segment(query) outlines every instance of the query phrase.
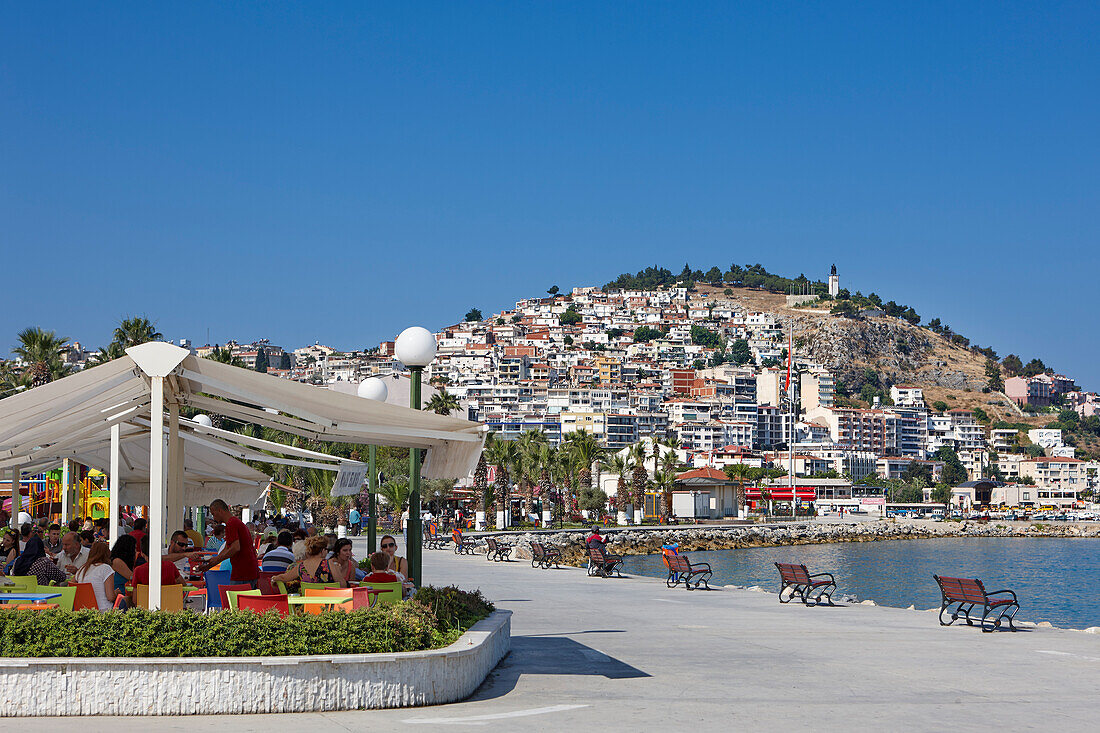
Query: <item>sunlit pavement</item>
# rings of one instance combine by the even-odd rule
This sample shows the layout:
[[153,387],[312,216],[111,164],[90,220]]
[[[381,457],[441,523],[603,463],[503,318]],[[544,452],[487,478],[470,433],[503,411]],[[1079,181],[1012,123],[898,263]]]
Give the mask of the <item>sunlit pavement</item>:
[[528,562],[490,563],[483,558],[425,550],[426,582],[480,589],[501,608],[512,609],[513,649],[470,700],[427,708],[311,714],[169,718],[115,718],[10,720],[11,727],[37,731],[105,730],[260,731],[424,730],[455,726],[486,726],[499,730],[788,730],[794,727],[831,730],[987,730],[992,728],[1095,731],[1095,692],[1100,680],[1100,635],[1052,629],[986,634],[965,626],[938,627],[936,613],[856,605],[815,608],[779,604],[773,594],[727,589],[687,592],[650,578],[590,579],[580,569],[536,570]]

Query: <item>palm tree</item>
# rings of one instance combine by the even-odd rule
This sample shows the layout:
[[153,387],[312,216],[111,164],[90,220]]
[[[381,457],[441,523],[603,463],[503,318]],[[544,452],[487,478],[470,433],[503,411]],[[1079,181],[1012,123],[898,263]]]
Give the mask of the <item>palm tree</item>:
[[163,340],[163,335],[155,329],[156,324],[145,317],[134,317],[123,319],[116,328],[114,332],[114,343],[119,345],[123,349],[149,342]]
[[456,396],[448,392],[445,388],[441,388],[439,392],[431,396],[426,405],[425,409],[429,410],[441,415],[448,415],[453,411],[460,409],[460,405]]
[[65,376],[69,371],[69,366],[63,361],[63,355],[67,348],[68,337],[59,337],[52,331],[46,331],[37,326],[26,328],[18,334],[19,345],[13,351],[23,362],[25,366],[23,381],[31,387],[42,385]]
[[382,496],[393,507],[397,513],[403,512],[409,500],[410,491],[408,477],[400,476],[385,480],[378,490],[378,494]]
[[535,455],[538,465],[538,493],[544,516],[551,499],[550,495],[553,488],[550,472],[557,459],[557,450],[547,442],[539,443]]
[[487,482],[487,463],[484,451],[480,456],[474,472],[474,489],[481,502],[481,511],[488,512],[492,500],[492,496],[489,490]]
[[672,512],[672,491],[676,476],[675,470],[658,469],[654,475],[654,483],[661,496],[662,505],[660,510],[662,522],[665,522]]
[[547,441],[543,433],[533,430],[528,430],[523,432],[516,442],[517,458],[515,465],[517,477],[524,503],[523,510],[525,520],[530,515],[533,501],[533,490],[538,477],[538,473],[540,466],[539,453],[539,446]]
[[723,470],[726,476],[737,483],[735,499],[735,509],[740,516],[740,507],[744,506],[745,501],[744,486],[746,479],[749,477],[751,469],[748,465],[741,463],[726,465]]
[[[498,438],[496,433],[490,433],[487,437],[483,454],[487,462],[495,466],[496,470],[495,482],[496,488],[496,511],[504,513],[509,512],[509,472],[516,459],[516,446],[514,442]],[[502,525],[497,529],[503,529]]]
[[597,437],[585,430],[581,429],[570,434],[565,440],[567,448],[574,458],[579,467],[578,478],[580,488],[590,488],[592,483],[592,464],[599,462],[605,450],[600,446]]
[[648,480],[648,473],[645,467],[646,452],[645,443],[639,442],[632,448],[633,456],[633,466],[631,486],[631,491],[635,514],[635,520],[640,524],[640,516],[644,510],[645,500],[645,490]]
[[664,507],[664,515],[666,520],[672,516],[672,491],[677,473],[679,461],[673,449],[662,456],[661,463],[666,482],[663,493]]
[[112,342],[108,347],[99,349],[97,353],[91,356],[88,360],[88,366],[94,366],[106,363],[125,355],[124,349],[116,342]]
[[615,453],[608,456],[602,461],[602,467],[618,477],[616,493],[616,506],[618,511],[626,512],[631,503],[627,487],[626,474],[633,467],[631,456],[628,452],[624,454]]

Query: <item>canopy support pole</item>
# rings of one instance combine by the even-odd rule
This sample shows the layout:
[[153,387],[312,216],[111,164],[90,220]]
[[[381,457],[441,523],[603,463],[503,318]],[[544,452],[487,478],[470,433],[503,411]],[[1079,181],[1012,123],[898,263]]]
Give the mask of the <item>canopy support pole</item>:
[[112,549],[119,536],[121,518],[119,508],[119,499],[121,487],[120,460],[121,424],[111,425],[110,463],[109,470],[109,505],[108,509],[109,531],[109,539]]
[[167,517],[166,534],[183,529],[182,515],[183,509],[182,503],[183,487],[183,455],[182,439],[179,429],[179,404],[174,402],[169,405],[168,441],[169,445],[167,497]]
[[166,472],[165,458],[164,417],[164,377],[151,376],[151,407],[149,507],[150,511],[148,531],[149,549],[149,577],[148,604],[150,610],[158,610],[161,605],[162,574],[161,569],[161,549],[164,545]]
[[[423,586],[422,567],[421,500],[420,488],[421,484],[421,453],[419,448],[410,447],[409,452],[410,473],[409,478],[409,516],[407,521],[406,544],[405,550],[411,579],[418,588]],[[423,367],[410,365],[410,407],[415,410],[421,410],[421,384]]]
[[12,498],[10,524],[13,529],[19,530],[19,515],[22,510],[21,470],[18,465],[11,468],[11,478]]
[[372,554],[378,551],[377,538],[376,494],[378,487],[377,464],[376,466],[377,445],[368,445],[368,505],[367,509],[368,519],[368,526],[367,537],[368,553]]
[[71,488],[70,486],[72,477],[71,472],[71,465],[69,459],[64,459],[62,465],[62,476],[60,497],[61,509],[61,525],[66,525],[70,519],[71,511]]

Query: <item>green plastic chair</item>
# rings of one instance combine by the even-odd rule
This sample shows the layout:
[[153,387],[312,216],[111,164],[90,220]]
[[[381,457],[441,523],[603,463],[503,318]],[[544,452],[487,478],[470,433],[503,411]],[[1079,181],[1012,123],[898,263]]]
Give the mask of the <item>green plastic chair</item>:
[[318,583],[300,582],[300,589],[336,589],[340,588],[339,583]]
[[55,603],[59,605],[60,610],[70,611],[74,610],[75,595],[77,590],[75,586],[51,586],[38,586],[38,592],[53,593],[60,593],[62,597],[48,600],[47,603]]
[[393,582],[389,583],[364,583],[361,587],[369,587],[376,590],[388,591],[376,595],[375,605],[379,604],[384,605],[394,604],[402,601],[403,584],[400,582]]
[[254,595],[258,596],[262,594],[262,591],[258,589],[251,589],[253,590],[233,591],[226,591],[226,595],[229,602],[230,610],[237,611],[238,609],[238,597],[242,595]]
[[[7,592],[22,593],[35,593],[38,589],[36,576],[7,576],[12,584],[4,586]],[[7,605],[16,605],[26,603],[26,601],[5,601],[6,592],[0,592],[0,603]]]
[[277,589],[278,589],[279,593],[285,595],[289,595],[289,592],[285,583],[281,581],[276,581],[274,584]]

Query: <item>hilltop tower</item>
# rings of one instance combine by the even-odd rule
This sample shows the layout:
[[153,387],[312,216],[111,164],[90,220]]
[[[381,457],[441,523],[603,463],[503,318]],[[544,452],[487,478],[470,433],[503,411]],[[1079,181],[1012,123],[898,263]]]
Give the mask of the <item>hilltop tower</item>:
[[828,292],[830,296],[835,298],[839,292],[839,279],[837,273],[836,265],[832,264],[831,270],[828,282]]

